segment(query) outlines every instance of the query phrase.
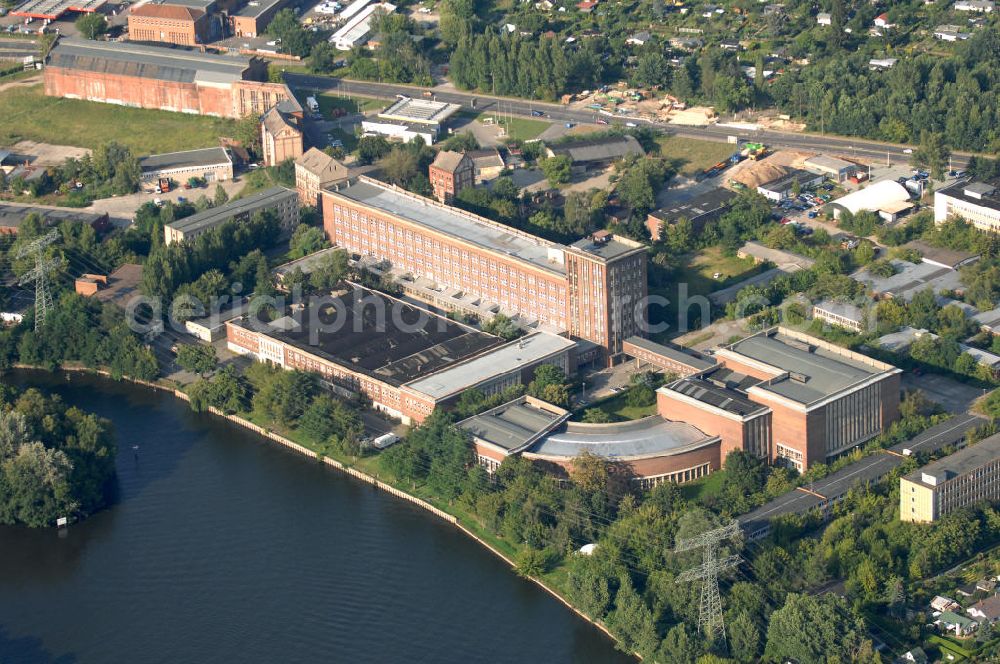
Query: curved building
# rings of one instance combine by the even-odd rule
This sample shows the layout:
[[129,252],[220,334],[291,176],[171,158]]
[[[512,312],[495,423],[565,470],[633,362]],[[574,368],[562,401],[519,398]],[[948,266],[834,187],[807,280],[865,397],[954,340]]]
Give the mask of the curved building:
[[658,414],[635,421],[605,424],[568,423],[562,428],[542,438],[523,453],[524,458],[553,463],[570,471],[575,458],[588,452],[626,466],[634,479],[645,489],[666,482],[682,483],[705,476],[720,468],[720,437],[707,435],[690,424],[665,419]]

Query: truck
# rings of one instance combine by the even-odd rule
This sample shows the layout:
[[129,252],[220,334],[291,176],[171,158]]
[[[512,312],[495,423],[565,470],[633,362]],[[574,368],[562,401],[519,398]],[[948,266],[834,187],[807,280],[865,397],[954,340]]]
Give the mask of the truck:
[[766,146],[760,143],[752,143],[748,142],[744,146],[743,150],[741,152],[742,155],[755,161],[767,155]]
[[318,102],[314,96],[310,96],[306,98],[306,104],[309,110],[314,113],[319,111],[319,106]]

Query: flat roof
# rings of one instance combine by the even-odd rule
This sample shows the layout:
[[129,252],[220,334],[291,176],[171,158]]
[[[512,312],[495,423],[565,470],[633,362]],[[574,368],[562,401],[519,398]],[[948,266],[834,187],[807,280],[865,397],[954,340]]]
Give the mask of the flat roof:
[[918,292],[929,287],[937,293],[943,290],[961,290],[963,286],[960,273],[955,270],[928,262],[914,263],[892,258],[891,263],[897,272],[889,277],[881,277],[873,275],[865,267],[851,275],[854,280],[863,283],[875,293],[888,295],[908,301]]
[[807,167],[812,166],[816,168],[827,169],[833,171],[838,172],[852,168],[856,168],[856,164],[842,159],[821,154],[810,158],[806,159],[804,163]]
[[563,262],[563,247],[461,210],[443,205],[431,199],[412,194],[373,179],[362,176],[355,181],[330,188],[326,192],[379,210],[491,251],[501,253],[558,274],[566,274]]
[[329,255],[338,251],[344,251],[343,247],[329,247],[283,264],[275,268],[273,271],[277,276],[283,277],[299,268],[305,274],[310,274],[321,262],[325,258]]
[[870,364],[848,355],[849,351],[837,352],[825,347],[831,344],[803,336],[801,340],[781,331],[770,330],[746,338],[727,347],[719,352],[730,352],[757,362],[765,364],[787,373],[785,377],[762,382],[752,388],[765,390],[802,404],[808,404],[836,394],[887,370],[876,365],[876,360],[870,360]]
[[91,13],[96,11],[105,4],[107,0],[28,0],[11,11],[11,15],[55,20],[70,11]]
[[928,244],[922,240],[911,240],[902,246],[908,249],[914,249],[920,252],[926,262],[930,262],[954,269],[971,262],[980,257],[979,255],[968,251],[961,251],[957,249],[946,249]]
[[64,221],[93,224],[107,218],[107,214],[98,214],[69,209],[61,209],[13,203],[0,202],[0,228],[18,228],[28,216],[34,213],[39,215],[47,226],[57,225]]
[[988,183],[969,181],[961,181],[939,190],[934,195],[945,195],[972,205],[994,210],[1000,211],[1000,196],[997,195],[996,188],[992,181]]
[[161,171],[179,168],[192,168],[223,165],[231,165],[232,161],[224,147],[215,147],[146,156],[138,160],[143,172]]
[[570,248],[607,260],[611,260],[628,254],[646,250],[646,245],[618,235],[606,234],[603,240],[597,240],[593,235],[579,240],[571,244]]
[[795,169],[790,172],[776,179],[764,183],[758,186],[759,189],[764,189],[769,191],[784,192],[793,186],[794,182],[798,181],[800,184],[816,180],[820,175],[801,169]]
[[234,217],[244,213],[251,213],[264,207],[274,205],[285,199],[297,197],[297,193],[293,190],[277,186],[256,193],[244,198],[235,200],[214,208],[210,208],[173,222],[166,226],[172,229],[186,233],[224,223]]
[[98,290],[94,297],[103,302],[110,302],[119,306],[125,308],[132,297],[142,296],[140,285],[142,279],[143,265],[126,263],[121,266],[109,275],[107,286]]
[[533,404],[525,397],[520,398],[459,422],[458,426],[478,438],[510,452],[516,451],[532,442],[539,436],[543,435],[562,422],[568,415],[567,411],[557,412],[563,409],[544,409]]
[[650,215],[657,219],[670,223],[683,218],[693,221],[705,215],[716,214],[728,208],[732,200],[738,196],[735,192],[720,187],[707,192],[687,201],[652,211]]
[[[445,368],[503,343],[499,338],[460,324],[380,293],[359,287],[355,288],[332,303],[316,304],[288,319],[281,326],[270,326],[262,333],[354,372],[365,374],[397,387],[432,372]],[[245,320],[233,323],[244,327],[251,325]]]
[[844,303],[833,300],[822,300],[814,305],[814,310],[842,317],[855,322],[861,323],[863,320],[863,310],[859,307],[848,303]]
[[255,18],[270,10],[276,5],[285,3],[289,0],[251,0],[232,15],[243,17],[250,17]]
[[542,332],[538,332],[511,342],[471,359],[407,383],[408,388],[438,400],[476,386],[491,379],[540,362],[557,353],[566,351],[575,346],[575,342],[562,337]]
[[664,455],[678,454],[720,441],[718,437],[707,435],[689,423],[667,420],[657,414],[643,419],[624,423],[598,424],[568,423],[565,428],[544,437],[528,449],[531,454],[546,457],[575,458],[586,451],[610,459],[625,459]]
[[663,386],[657,391],[675,392],[705,404],[742,417],[768,410],[766,406],[753,401],[748,398],[745,391],[748,387],[757,384],[759,380],[740,374],[735,374],[726,368],[704,376],[683,378]]
[[210,80],[214,82],[231,83],[242,79],[250,64],[249,59],[235,56],[221,56],[185,50],[143,45],[135,42],[109,42],[60,38],[55,47],[49,54],[48,66],[178,82],[192,83],[197,80]]
[[429,124],[441,124],[461,108],[461,105],[422,99],[405,97],[398,100],[386,109],[378,114],[378,118],[397,120],[410,123]]
[[[930,488],[940,485],[957,476],[962,475],[1000,458],[1000,434],[995,434],[983,440],[927,465],[908,474],[903,478],[909,481]],[[924,482],[924,474],[937,478],[936,484]]]
[[634,336],[626,339],[625,343],[631,344],[639,348],[664,357],[675,362],[686,365],[697,371],[707,370],[719,363],[715,359],[693,350],[672,344],[667,345],[657,343],[641,337]]
[[931,453],[963,439],[966,432],[984,423],[984,419],[964,412],[936,425],[909,439],[888,448],[896,454],[873,453],[809,485],[810,493],[797,489],[792,490],[738,518],[744,529],[752,532],[776,517],[787,514],[800,514],[840,498],[856,485],[881,479],[904,462],[903,450],[908,450],[914,453]]

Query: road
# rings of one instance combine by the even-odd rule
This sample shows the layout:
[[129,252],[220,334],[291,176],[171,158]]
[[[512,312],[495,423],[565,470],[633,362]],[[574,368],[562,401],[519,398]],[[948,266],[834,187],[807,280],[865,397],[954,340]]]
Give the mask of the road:
[[[742,140],[761,142],[773,147],[810,151],[835,151],[842,154],[879,160],[908,160],[907,146],[855,138],[740,128],[721,125],[711,125],[704,127],[690,127],[636,120],[638,124],[657,128],[678,136],[726,143],[729,136],[737,136]],[[530,117],[533,111],[542,111],[550,120],[562,122],[592,123],[600,116],[592,111],[573,110],[558,104],[510,98],[500,98],[431,87],[435,100],[459,104],[471,108],[474,99],[476,111],[497,111]],[[285,73],[286,82],[292,87],[341,92],[345,94],[382,98],[391,98],[401,94],[419,98],[428,88],[403,85],[360,81],[293,73]],[[954,153],[953,164],[955,168],[964,168],[968,161],[968,154]]]
[[768,534],[772,518],[786,514],[802,514],[816,508],[823,508],[836,502],[857,485],[879,481],[895,468],[902,464],[906,457],[918,453],[933,453],[948,445],[961,441],[968,431],[984,423],[983,419],[975,415],[963,413],[930,428],[911,439],[889,447],[887,451],[873,453],[809,485],[794,489],[738,518],[744,530],[752,540]]

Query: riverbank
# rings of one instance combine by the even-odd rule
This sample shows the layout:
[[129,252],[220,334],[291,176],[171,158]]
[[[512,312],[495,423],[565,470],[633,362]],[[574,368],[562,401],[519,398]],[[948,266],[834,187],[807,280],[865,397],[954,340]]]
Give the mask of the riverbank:
[[[512,557],[502,550],[503,542],[480,530],[475,523],[463,523],[460,516],[447,511],[446,506],[438,507],[431,502],[354,467],[350,464],[308,447],[278,432],[238,415],[225,413],[213,407],[209,407],[206,412],[218,418],[229,422],[299,455],[315,459],[326,465],[395,497],[408,502],[450,524],[491,552],[516,572],[517,566]],[[557,588],[536,577],[520,575],[542,589],[578,616],[595,627],[616,643],[620,643],[603,623],[594,620],[572,605]],[[71,374],[98,376],[104,379],[116,381],[110,372],[77,365],[65,365],[54,371],[39,367],[21,364],[16,364],[14,369],[52,374],[61,370],[67,373],[67,381]],[[152,382],[123,377],[121,381],[167,394],[187,403],[191,400],[185,391],[161,382]]]

